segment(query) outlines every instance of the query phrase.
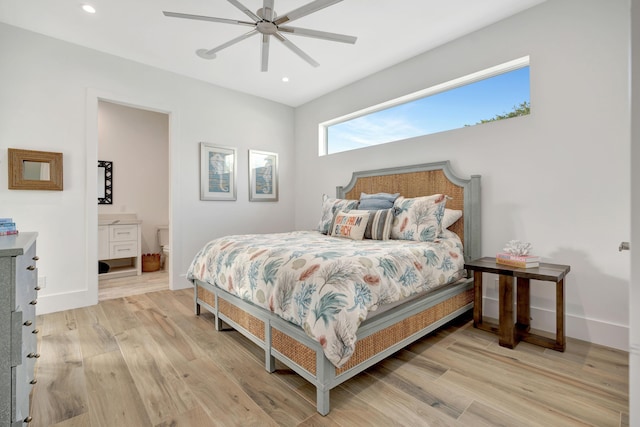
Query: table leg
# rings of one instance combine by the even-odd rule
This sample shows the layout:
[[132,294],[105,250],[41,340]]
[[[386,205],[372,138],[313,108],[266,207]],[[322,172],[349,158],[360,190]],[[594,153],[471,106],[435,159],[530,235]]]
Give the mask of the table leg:
[[517,297],[516,327],[519,332],[528,332],[530,329],[530,279],[526,278],[517,278]]
[[515,327],[513,315],[513,276],[499,275],[499,344],[504,347],[514,348],[515,344]]
[[482,284],[483,277],[482,272],[474,271],[474,309],[473,313],[474,327],[478,328],[482,324],[483,312],[483,282]]
[[564,280],[562,279],[557,282],[556,287],[556,350],[564,352],[566,348],[566,340],[564,324],[565,319],[564,310]]

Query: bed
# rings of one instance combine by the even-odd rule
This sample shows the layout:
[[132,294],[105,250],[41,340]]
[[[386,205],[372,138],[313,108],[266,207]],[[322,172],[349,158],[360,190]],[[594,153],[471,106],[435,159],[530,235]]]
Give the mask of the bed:
[[[394,223],[395,238],[390,240],[353,239],[334,236],[356,225],[358,218],[366,222],[369,216],[362,210],[340,215],[334,212],[328,236],[313,230],[267,235],[228,236],[209,242],[195,257],[187,276],[194,284],[195,313],[199,315],[202,307],[214,314],[216,330],[222,330],[223,322],[240,332],[265,351],[265,369],[274,372],[276,358],[315,386],[317,411],[324,416],[330,411],[330,390],[343,382],[453,319],[472,309],[474,298],[473,279],[463,269],[464,262],[480,256],[480,176],[463,179],[454,174],[448,161],[434,163],[353,173],[351,181],[345,186],[337,187],[335,201],[359,200],[361,194],[398,193],[402,195],[394,205],[394,216],[401,218],[403,206],[411,206],[414,200],[429,199],[442,215],[447,211],[462,211],[462,216],[445,229],[420,231],[433,234],[427,243],[413,237],[413,231]],[[432,195],[446,195],[446,201]]]

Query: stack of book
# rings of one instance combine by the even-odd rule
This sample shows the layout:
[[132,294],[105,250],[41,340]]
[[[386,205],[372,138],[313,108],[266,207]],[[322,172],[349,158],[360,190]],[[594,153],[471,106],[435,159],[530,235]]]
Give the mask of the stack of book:
[[539,256],[530,255],[526,255],[522,256],[510,254],[510,253],[503,252],[496,255],[496,263],[509,266],[523,268],[528,268],[539,267],[540,260]]
[[18,229],[17,231],[15,222],[13,222],[12,218],[0,218],[0,236],[11,235],[19,234],[18,233]]

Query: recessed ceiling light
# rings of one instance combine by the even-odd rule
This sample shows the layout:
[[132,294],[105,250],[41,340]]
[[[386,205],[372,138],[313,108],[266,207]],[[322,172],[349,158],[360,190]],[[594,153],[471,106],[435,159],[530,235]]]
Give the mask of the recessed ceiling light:
[[282,82],[289,82],[289,78],[285,76],[285,77],[282,78]]
[[86,12],[92,14],[96,13],[96,9],[93,6],[86,4],[82,6],[82,9]]

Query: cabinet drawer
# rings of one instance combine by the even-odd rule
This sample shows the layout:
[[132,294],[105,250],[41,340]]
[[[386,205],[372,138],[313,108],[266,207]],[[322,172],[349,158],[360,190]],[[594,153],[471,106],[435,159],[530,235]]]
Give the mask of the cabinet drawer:
[[119,241],[137,241],[138,225],[113,225],[109,227],[110,231],[110,242]]
[[137,241],[133,241],[131,242],[110,242],[110,259],[126,258],[131,257],[137,257]]

